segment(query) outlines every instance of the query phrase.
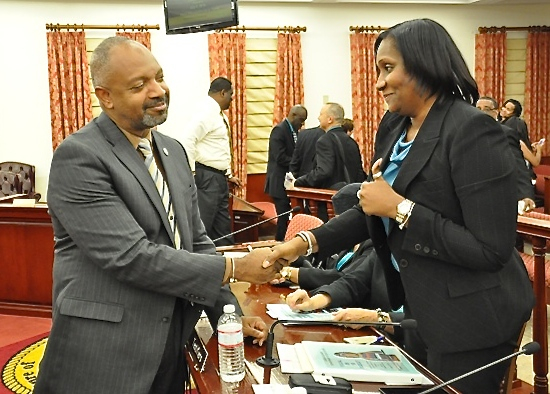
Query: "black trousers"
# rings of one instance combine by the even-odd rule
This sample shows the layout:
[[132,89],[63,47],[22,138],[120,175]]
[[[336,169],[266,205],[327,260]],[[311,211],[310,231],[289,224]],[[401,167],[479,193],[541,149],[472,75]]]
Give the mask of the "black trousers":
[[183,299],[177,298],[175,305],[172,320],[170,326],[167,340],[159,368],[156,374],[151,388],[148,394],[173,394],[175,393],[182,394],[189,380],[189,375],[184,350],[186,338],[183,338],[183,322],[184,316]]
[[[213,240],[222,237],[231,233],[231,219],[229,213],[229,191],[228,182],[223,172],[196,163],[195,181],[198,191],[198,202],[201,219],[206,229],[208,236]],[[225,246],[234,244],[234,238],[230,236],[215,242],[216,246]]]
[[[277,222],[277,226],[275,238],[276,241],[283,241],[285,237],[288,226],[289,214],[278,217]],[[283,198],[279,197],[272,197],[276,210],[277,216],[284,212],[288,212],[291,208],[290,199],[287,197]]]

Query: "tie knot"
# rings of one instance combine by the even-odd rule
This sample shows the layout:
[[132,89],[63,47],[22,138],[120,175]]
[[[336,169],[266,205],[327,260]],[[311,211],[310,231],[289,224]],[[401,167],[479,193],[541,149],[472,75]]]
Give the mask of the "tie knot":
[[152,150],[151,145],[149,140],[145,138],[141,138],[138,144],[138,149],[143,153],[145,157],[149,156],[152,154]]

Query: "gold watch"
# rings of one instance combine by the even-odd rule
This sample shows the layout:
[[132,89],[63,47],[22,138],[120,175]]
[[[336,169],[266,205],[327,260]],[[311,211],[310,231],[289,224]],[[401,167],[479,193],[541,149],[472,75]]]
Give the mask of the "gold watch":
[[403,229],[407,222],[411,214],[414,207],[414,203],[411,200],[405,199],[397,205],[397,211],[395,219],[398,224],[400,229]]

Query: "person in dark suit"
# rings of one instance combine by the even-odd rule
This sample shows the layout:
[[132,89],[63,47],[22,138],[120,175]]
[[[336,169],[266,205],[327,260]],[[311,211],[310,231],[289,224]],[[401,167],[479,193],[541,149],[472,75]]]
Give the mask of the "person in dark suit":
[[[232,278],[259,283],[270,281],[279,276],[276,268],[267,270],[259,264],[270,249],[254,251],[241,259],[231,259],[215,254],[215,246],[208,237],[199,215],[196,186],[182,144],[153,129],[167,119],[169,90],[158,62],[145,46],[124,37],[106,38],[95,50],[90,63],[92,81],[103,112],[79,131],[66,138],[54,153],[49,177],[48,202],[55,238],[55,254],[53,272],[52,328],[34,389],[35,394],[86,393],[112,393],[157,394],[182,393],[188,379],[184,353],[184,346],[203,309],[213,309],[222,301],[233,298],[221,286]],[[152,167],[143,161],[147,158],[154,160],[164,182],[162,193],[169,191],[173,215],[169,217],[159,191],[149,171]],[[257,319],[244,318],[244,329],[261,340],[265,324]],[[154,156],[137,150],[142,142],[151,145]]]
[[[295,147],[299,129],[302,127],[307,117],[307,112],[306,108],[300,105],[296,105],[291,108],[287,117],[273,128],[269,140],[268,159],[265,186],[264,191],[272,197],[278,215],[291,210],[290,200],[286,193],[284,185],[285,175],[289,171],[289,167]],[[275,238],[278,242],[284,240],[288,224],[289,214],[278,217],[277,222],[277,228]]]
[[[501,123],[502,129],[507,139],[509,147],[511,151],[515,161],[518,182],[517,185],[518,213],[527,212],[535,208],[534,193],[534,187],[531,181],[531,175],[523,156],[520,146],[519,134],[513,129]],[[476,107],[490,116],[496,121],[498,117],[498,103],[494,98],[487,96],[483,96],[478,99],[476,103]]]
[[297,178],[309,172],[314,168],[315,148],[317,140],[323,135],[325,134],[324,130],[318,126],[318,127],[301,130],[298,135],[296,144],[290,164],[289,170],[295,178]]
[[[326,189],[335,188],[337,184],[361,182],[365,179],[359,149],[357,143],[347,135],[345,131],[341,126],[344,116],[344,110],[339,104],[333,103],[326,103],[322,108],[319,117],[320,126],[326,133],[319,138],[316,144],[315,164],[313,169],[308,173],[297,178],[294,183],[294,186],[305,187],[322,188]],[[343,150],[343,156],[341,153],[339,147],[341,143]],[[349,178],[346,179],[346,168]]]
[[[427,367],[444,380],[448,380],[512,353],[524,323],[529,319],[534,302],[534,295],[524,264],[514,247],[517,211],[517,184],[515,163],[500,125],[474,107],[479,96],[476,83],[456,45],[446,30],[434,20],[418,19],[398,24],[380,33],[375,43],[376,66],[378,73],[376,88],[384,97],[389,109],[381,121],[376,135],[372,168],[367,182],[363,183],[359,192],[360,204],[320,227],[275,248],[265,265],[278,261],[291,261],[306,253],[337,251],[371,237],[374,245],[374,258],[383,266],[392,308],[404,305],[405,318],[416,319],[419,336],[405,335],[405,350],[427,363]],[[464,393],[497,393],[508,363],[501,363],[453,383],[454,387]],[[353,291],[361,292],[360,283],[348,282]]]

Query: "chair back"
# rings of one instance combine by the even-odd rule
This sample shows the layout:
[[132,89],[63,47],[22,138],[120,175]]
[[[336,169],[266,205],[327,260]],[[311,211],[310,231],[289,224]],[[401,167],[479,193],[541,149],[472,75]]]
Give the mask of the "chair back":
[[299,231],[304,231],[313,229],[321,226],[324,222],[318,217],[306,214],[295,214],[289,222],[285,236],[285,242],[295,237]]
[[32,198],[35,196],[35,167],[29,164],[18,162],[0,162],[0,197],[3,197],[13,195],[24,194]]

